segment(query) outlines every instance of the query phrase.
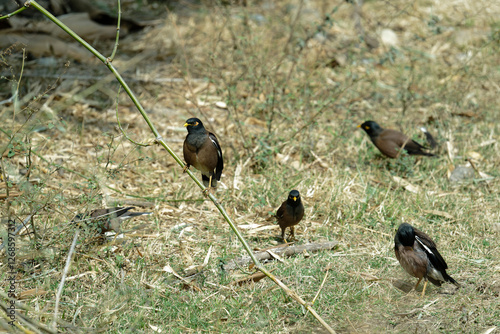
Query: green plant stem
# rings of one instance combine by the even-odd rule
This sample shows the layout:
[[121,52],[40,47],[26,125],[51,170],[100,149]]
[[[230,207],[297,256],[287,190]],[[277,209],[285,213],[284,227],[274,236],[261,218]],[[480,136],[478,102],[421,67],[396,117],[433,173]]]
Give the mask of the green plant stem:
[[25,10],[26,8],[27,10],[27,6],[26,5],[22,7],[21,7],[13,12],[6,15],[0,17],[0,20],[5,19],[7,19]]
[[121,18],[121,4],[120,0],[117,0],[118,17],[117,20],[117,31],[115,43],[111,56],[109,57],[109,61],[112,62],[115,56],[119,43],[120,30]]
[[[109,58],[106,58],[95,49],[35,1],[36,0],[26,1],[25,6],[33,6],[81,44],[85,47],[107,66],[108,68],[115,76],[143,117],[156,138],[156,142],[160,144],[174,159],[183,169],[185,164],[165,142],[151,121],[137,98],[115,67],[111,63]],[[231,228],[251,258],[257,268],[284,290],[286,294],[301,304],[331,333],[336,333],[316,312],[313,308],[296,293],[290,289],[270,272],[264,268],[262,264],[258,261],[250,247],[236,227],[232,220],[213,194],[208,193],[208,198],[210,198]],[[207,189],[204,186],[188,168],[186,172],[199,187],[204,191]]]

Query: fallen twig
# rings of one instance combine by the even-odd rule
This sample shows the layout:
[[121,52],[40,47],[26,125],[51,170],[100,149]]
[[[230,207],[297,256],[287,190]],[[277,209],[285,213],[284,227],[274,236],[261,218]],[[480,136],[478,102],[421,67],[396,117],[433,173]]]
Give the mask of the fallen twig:
[[257,282],[266,277],[267,276],[263,273],[259,271],[249,276],[247,276],[237,280],[230,283],[232,285],[237,285],[241,286],[244,284],[250,283],[253,282]]

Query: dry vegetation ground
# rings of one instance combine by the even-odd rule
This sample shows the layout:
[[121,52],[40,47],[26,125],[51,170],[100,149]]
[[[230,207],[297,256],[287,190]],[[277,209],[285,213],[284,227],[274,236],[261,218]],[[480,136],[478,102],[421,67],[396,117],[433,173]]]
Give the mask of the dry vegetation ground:
[[[125,77],[168,144],[180,155],[186,131],[182,126],[187,117],[197,116],[217,133],[223,147],[226,166],[217,196],[255,250],[278,245],[279,228],[259,229],[248,225],[273,226],[271,215],[293,187],[302,193],[307,215],[296,231],[299,244],[337,240],[340,246],[334,251],[304,254],[265,265],[307,301],[313,300],[327,271],[329,276],[314,305],[319,314],[339,333],[492,332],[500,331],[500,209],[499,204],[500,4],[494,1],[470,0],[367,1],[359,13],[350,2],[314,1],[248,1],[248,5],[187,4],[168,13],[161,4],[124,1],[124,15],[155,14],[161,23],[122,40],[115,65]],[[27,315],[48,325],[54,312],[55,296],[75,229],[67,223],[75,213],[107,205],[134,205],[155,214],[124,223],[125,238],[105,242],[83,237],[79,240],[60,303],[60,317],[83,332],[131,332],[318,333],[325,329],[268,279],[240,286],[231,283],[252,273],[249,267],[223,272],[221,264],[244,255],[242,247],[212,203],[160,146],[138,147],[126,140],[116,128],[115,108],[129,136],[141,142],[153,137],[139,113],[114,80],[106,81],[107,69],[100,63],[65,65],[61,58],[51,68],[34,59],[22,65],[20,46],[2,54],[1,100],[8,99],[19,81],[19,104],[2,104],[1,146],[9,145],[1,165],[12,186],[10,210],[21,220],[36,211],[32,224],[17,240],[17,290],[24,302],[34,310]],[[449,272],[463,288],[429,286],[424,298],[408,290],[416,281],[404,272],[393,255],[393,235],[400,222],[409,222],[433,236],[450,268]],[[356,125],[370,118],[424,141],[418,127],[425,126],[440,140],[439,158],[404,157],[394,161],[383,158]],[[465,164],[466,157],[473,157],[478,170],[492,177],[477,176],[460,184],[448,182],[447,176],[453,165]],[[193,290],[163,268],[169,266],[182,276],[187,268],[203,264],[211,246],[207,267],[192,280]],[[393,46],[384,44],[379,36],[393,32],[398,38]],[[111,42],[94,42],[104,54],[110,54]],[[0,262],[0,282],[6,279],[6,261]],[[366,44],[375,38],[380,46],[372,49]],[[7,216],[7,201],[2,201],[2,216]],[[398,184],[397,176],[416,188]]]

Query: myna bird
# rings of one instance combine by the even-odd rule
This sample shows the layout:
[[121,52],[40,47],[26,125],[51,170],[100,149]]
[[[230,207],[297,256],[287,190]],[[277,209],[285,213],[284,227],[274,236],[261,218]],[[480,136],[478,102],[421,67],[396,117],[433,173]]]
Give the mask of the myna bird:
[[221,147],[217,138],[214,134],[206,130],[201,121],[197,118],[189,118],[184,125],[187,129],[188,133],[184,142],[183,149],[184,158],[186,162],[185,170],[192,166],[193,166],[202,173],[203,184],[208,188],[216,188],[217,184],[220,180],[223,168],[223,160]]
[[98,209],[93,211],[88,214],[77,214],[73,220],[73,222],[77,223],[83,221],[87,222],[87,224],[95,228],[101,233],[103,233],[111,231],[115,231],[117,234],[121,232],[120,226],[122,221],[135,217],[143,215],[149,215],[153,212],[133,212],[129,211],[136,207],[112,207],[114,208]]
[[452,283],[458,287],[461,287],[453,278],[446,273],[447,265],[445,261],[438,251],[435,242],[426,234],[407,223],[402,223],[399,227],[394,239],[395,245],[394,249],[396,257],[404,269],[411,275],[419,279],[414,289],[417,288],[422,279],[424,279],[424,287],[421,295],[424,296],[428,280],[437,286],[441,286],[442,282],[448,282]]
[[289,194],[287,200],[282,203],[276,214],[277,221],[282,231],[281,237],[286,243],[285,234],[286,227],[290,227],[291,232],[290,235],[293,240],[294,238],[294,226],[300,222],[304,215],[304,207],[301,200],[299,192],[296,190],[292,190]]
[[425,147],[398,131],[390,129],[385,129],[373,121],[367,121],[357,126],[363,129],[369,136],[374,145],[378,148],[381,153],[391,158],[397,158],[402,150],[403,148],[408,154],[413,155],[434,156],[434,154],[424,152]]

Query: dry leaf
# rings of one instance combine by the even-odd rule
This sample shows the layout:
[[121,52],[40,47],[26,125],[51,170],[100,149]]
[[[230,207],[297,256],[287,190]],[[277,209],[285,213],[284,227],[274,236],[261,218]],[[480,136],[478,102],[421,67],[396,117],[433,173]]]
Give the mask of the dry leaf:
[[453,162],[454,160],[454,147],[451,141],[446,141],[446,145],[448,157],[450,162]]
[[267,252],[268,253],[274,258],[279,261],[283,263],[284,263],[284,261],[279,255],[268,249]]
[[153,325],[149,324],[149,327],[155,332],[160,333],[162,332],[161,328],[158,327]]
[[90,274],[91,276],[92,274],[93,279],[95,279],[97,272],[95,271],[88,271],[77,275],[71,276],[66,278],[66,281],[69,281],[77,279],[81,277],[83,277]]
[[254,229],[259,227],[263,225],[260,224],[247,224],[243,225],[238,225],[239,228],[244,229]]
[[497,142],[497,140],[493,139],[489,140],[483,142],[478,145],[479,147],[483,147],[493,144]]
[[466,153],[467,157],[471,158],[477,161],[482,161],[484,160],[483,156],[479,153],[474,151],[469,151]]
[[479,176],[480,174],[481,178],[489,179],[493,179],[494,177],[483,172],[479,171]]
[[239,186],[242,181],[241,175],[243,167],[244,166],[240,163],[237,164],[234,174],[233,185],[234,190],[235,189],[240,190]]
[[48,293],[49,292],[41,289],[35,288],[36,289],[25,290],[27,291],[22,291],[19,296],[20,301],[21,300],[24,299],[28,299],[28,298],[40,296],[44,295]]
[[489,328],[481,333],[482,334],[490,334],[494,332],[497,328],[496,326],[493,326]]
[[473,118],[480,116],[476,113],[471,111],[467,111],[463,112],[460,112],[452,113],[452,115],[464,117]]
[[412,184],[408,181],[402,178],[395,176],[393,176],[393,180],[400,186],[401,186],[405,189],[413,193],[417,193],[421,190],[420,189],[419,187]]
[[250,125],[257,126],[265,128],[266,126],[266,122],[258,119],[254,117],[249,117],[245,120],[245,124],[248,125]]
[[278,229],[279,227],[279,225],[275,224],[277,225],[265,225],[261,227],[257,228],[254,230],[253,231],[253,232],[257,232],[267,230]]

